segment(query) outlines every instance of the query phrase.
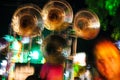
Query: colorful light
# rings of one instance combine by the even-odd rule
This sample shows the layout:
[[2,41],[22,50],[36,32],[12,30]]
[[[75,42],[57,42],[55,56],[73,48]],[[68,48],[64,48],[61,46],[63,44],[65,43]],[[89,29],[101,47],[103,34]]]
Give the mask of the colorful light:
[[39,54],[38,51],[34,51],[29,55],[34,59],[38,59],[39,57],[38,58]]
[[81,66],[86,66],[86,62],[85,59],[86,61],[86,56],[85,52],[79,52],[81,53],[77,53],[74,57],[73,62],[75,64],[77,64]]
[[110,15],[114,16],[116,13],[117,8],[118,8],[120,3],[119,0],[106,0],[105,3],[105,7],[109,12]]
[[120,40],[119,40],[116,42],[115,43],[120,50]]

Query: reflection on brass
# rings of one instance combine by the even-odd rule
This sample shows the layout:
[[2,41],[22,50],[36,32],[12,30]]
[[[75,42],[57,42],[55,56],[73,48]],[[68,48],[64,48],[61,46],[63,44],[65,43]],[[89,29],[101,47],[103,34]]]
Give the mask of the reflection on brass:
[[61,31],[66,29],[70,24],[71,22],[72,24],[73,16],[73,12],[71,6],[65,1],[53,0],[49,2],[44,6],[42,13],[42,15],[44,22],[45,28],[49,29],[47,30],[57,31]]
[[18,8],[15,12],[12,18],[12,22],[11,25],[13,29],[13,31],[17,33],[19,35],[24,36],[28,36],[26,37],[31,36],[29,37],[34,36],[35,36],[41,33],[41,31],[43,27],[43,21],[41,15],[41,10],[37,5],[31,4],[24,4],[26,5],[22,5],[19,7]]
[[82,10],[78,12],[77,13],[75,16],[73,29],[75,30],[75,34],[79,37],[87,40],[93,39],[98,35],[100,28],[100,22],[98,16],[93,12],[89,10]]

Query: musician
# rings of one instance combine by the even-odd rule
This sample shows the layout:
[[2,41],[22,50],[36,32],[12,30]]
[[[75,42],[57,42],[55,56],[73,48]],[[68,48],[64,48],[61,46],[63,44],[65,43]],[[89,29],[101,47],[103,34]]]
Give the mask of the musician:
[[64,73],[64,66],[65,58],[63,54],[64,49],[67,45],[67,41],[63,37],[59,35],[53,35],[55,34],[47,36],[43,42],[42,46],[42,50],[44,54],[45,60],[46,58],[46,63],[44,64],[43,65],[40,72],[40,78],[46,80],[63,80],[64,76],[63,77]]

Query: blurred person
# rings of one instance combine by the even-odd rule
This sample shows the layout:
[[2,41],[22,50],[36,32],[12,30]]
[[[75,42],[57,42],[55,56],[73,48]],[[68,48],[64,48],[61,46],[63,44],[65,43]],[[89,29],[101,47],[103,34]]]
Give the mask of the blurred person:
[[120,69],[119,71],[120,67],[120,52],[119,50],[115,45],[110,39],[101,39],[103,40],[99,41],[95,44],[94,51],[95,65],[99,73],[102,75],[103,79],[99,79],[102,80],[120,80]]
[[61,36],[56,34],[53,34],[48,36],[43,40],[42,47],[43,54],[44,56],[46,61],[42,66],[41,70],[40,71],[40,78],[43,80],[63,80],[64,76],[64,69],[65,65],[64,67],[65,59],[64,52],[67,45],[67,43],[66,39]]

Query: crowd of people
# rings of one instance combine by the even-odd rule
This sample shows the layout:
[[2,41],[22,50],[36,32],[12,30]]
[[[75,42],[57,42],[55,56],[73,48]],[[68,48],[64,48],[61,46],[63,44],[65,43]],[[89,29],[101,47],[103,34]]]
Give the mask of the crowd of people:
[[[92,75],[91,79],[84,78],[84,79],[80,79],[80,77],[75,77],[74,80],[87,80],[85,79],[89,80],[120,80],[120,61],[119,63],[120,59],[120,51],[116,45],[111,40],[107,39],[103,38],[105,39],[101,39],[96,42],[93,49],[94,61],[93,60],[94,65],[92,67],[92,71],[94,71],[95,72],[91,72],[91,76]],[[67,45],[66,41],[65,40],[65,39],[60,36],[56,35],[50,35],[52,36],[47,37],[45,41],[43,42],[44,46],[43,47],[44,55],[46,59],[46,63],[44,64],[43,65],[40,72],[39,76],[41,79],[42,80],[64,80],[64,70],[65,66],[64,64],[65,58],[62,54],[62,49],[64,49]],[[62,57],[62,61],[61,59]]]
[[[75,80],[120,80],[120,51],[114,42],[114,41],[111,40],[106,38],[99,38],[95,43],[93,49],[93,55],[94,59],[92,63],[94,64],[90,64],[91,70],[87,69],[87,66],[81,67],[82,66],[77,66],[76,70],[81,74],[76,77],[74,77],[71,72],[71,74],[68,76],[72,76],[68,79],[70,80],[74,79]],[[43,40],[41,47],[41,49],[43,53],[43,55],[46,61],[45,62],[42,66],[38,74],[40,75],[36,76],[34,74],[27,77],[26,80],[68,80],[66,79],[65,78],[65,73],[64,75],[66,68],[66,62],[67,60],[65,55],[64,54],[65,48],[69,47],[68,46],[67,40],[63,36],[56,34],[52,34],[48,36]],[[87,72],[89,72],[89,79],[86,75]],[[83,68],[84,70],[83,69],[82,74],[80,73]],[[70,64],[71,66],[72,62],[72,60]],[[73,64],[71,68],[74,67]],[[71,71],[72,73],[72,68]],[[73,77],[75,78],[72,78]]]

